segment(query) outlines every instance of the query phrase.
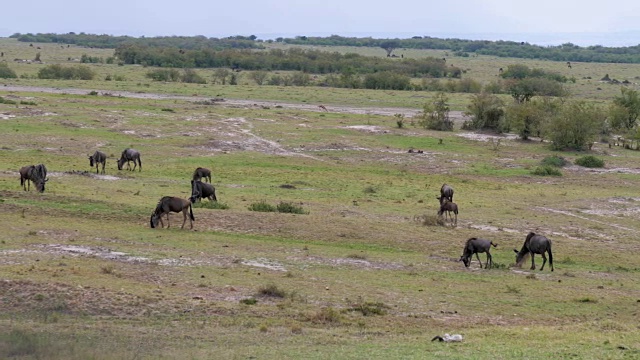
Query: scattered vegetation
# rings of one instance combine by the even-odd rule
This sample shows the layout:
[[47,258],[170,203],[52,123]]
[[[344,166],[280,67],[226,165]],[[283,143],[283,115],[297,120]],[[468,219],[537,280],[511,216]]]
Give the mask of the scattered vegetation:
[[4,62],[0,62],[0,78],[6,78],[4,79],[12,78],[16,78],[18,77],[16,73],[13,69],[9,68],[8,64]]
[[37,76],[40,79],[51,79],[74,80],[91,80],[95,77],[95,72],[89,67],[84,65],[70,66],[64,66],[56,64],[48,65],[44,67],[38,71]]
[[592,155],[588,155],[586,156],[580,157],[575,160],[575,164],[581,166],[589,168],[603,168],[605,165],[604,160],[598,158]]
[[356,301],[350,304],[346,310],[350,312],[360,312],[363,316],[380,315],[386,315],[387,311],[390,307],[381,302],[370,302],[364,301],[362,297],[358,297]]
[[539,166],[534,169],[531,173],[534,175],[543,176],[562,176],[562,174],[560,170],[553,166],[549,165],[545,165],[543,166]]
[[260,296],[270,297],[277,298],[285,298],[287,295],[286,291],[283,290],[279,288],[274,284],[269,284],[267,285],[259,288],[258,291],[257,295]]
[[543,166],[549,166],[554,167],[561,168],[569,164],[569,163],[565,158],[561,156],[553,155],[554,156],[549,156],[544,158],[541,162],[542,167]]

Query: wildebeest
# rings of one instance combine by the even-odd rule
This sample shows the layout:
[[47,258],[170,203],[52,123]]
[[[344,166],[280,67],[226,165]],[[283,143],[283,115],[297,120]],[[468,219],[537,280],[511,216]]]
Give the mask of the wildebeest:
[[217,201],[217,198],[215,194],[215,188],[210,184],[197,180],[192,180],[191,183],[192,189],[192,193],[190,198],[191,202],[195,203],[204,198],[208,198],[211,201]]
[[449,202],[453,202],[453,196],[454,192],[453,188],[445,183],[446,184],[443,184],[440,190],[440,197],[437,198],[439,199],[441,206],[443,202],[446,198]]
[[204,179],[208,179],[208,182],[211,183],[211,170],[207,169],[208,168],[197,167],[194,172],[191,180],[198,181],[204,178]]
[[25,191],[30,190],[30,182],[33,182],[38,192],[45,192],[45,183],[49,180],[47,177],[47,170],[44,164],[40,164],[38,165],[31,165],[22,167],[19,171],[20,173],[20,181],[21,185]]
[[105,169],[107,156],[104,152],[96,151],[93,155],[89,156],[90,166],[93,167],[95,163],[96,171],[96,173],[99,173],[99,167],[100,163],[102,165],[102,169],[101,173],[103,174],[105,173]]
[[[141,163],[140,154],[136,149],[127,148],[122,152],[121,157],[117,162],[118,170],[122,170],[122,168],[125,162],[127,163],[127,169],[134,171],[137,165],[139,166],[139,171],[141,171]],[[130,161],[133,161],[134,165],[132,170],[130,166]],[[137,164],[136,163],[137,160]]]
[[459,260],[464,262],[465,267],[469,267],[471,262],[472,255],[475,253],[478,260],[480,264],[480,268],[482,268],[482,264],[478,254],[483,252],[487,254],[487,260],[484,268],[490,268],[492,265],[492,257],[490,251],[491,246],[498,247],[492,241],[484,239],[472,237],[467,240],[464,248],[463,253]]
[[[438,212],[438,216],[442,216],[445,212],[446,210],[445,219],[446,220],[448,214],[450,221],[452,221],[454,226],[457,226],[457,222],[458,208],[457,204],[454,203],[449,201],[448,199],[444,199],[444,200],[441,204],[440,209]],[[451,213],[452,211],[455,215],[455,221],[453,221],[453,216],[452,218]]]
[[183,213],[183,223],[181,228],[184,228],[187,218],[187,209],[189,210],[190,228],[193,229],[193,221],[195,221],[192,210],[192,205],[191,201],[176,197],[165,196],[160,199],[150,219],[150,228],[157,228],[158,221],[164,227],[162,216],[166,214],[168,224],[167,228],[170,228],[169,215],[170,212]]
[[520,251],[513,249],[516,254],[516,264],[520,264],[524,259],[525,255],[530,254],[532,264],[530,269],[535,270],[534,254],[541,254],[543,261],[542,267],[539,269],[542,271],[546,263],[547,259],[544,252],[548,252],[551,271],[554,271],[553,263],[553,259],[551,247],[551,240],[541,235],[530,232],[527,236],[525,241]]

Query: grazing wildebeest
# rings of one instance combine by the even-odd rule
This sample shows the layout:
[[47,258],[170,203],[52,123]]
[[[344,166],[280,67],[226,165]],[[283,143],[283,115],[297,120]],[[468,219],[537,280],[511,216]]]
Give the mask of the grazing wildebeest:
[[[445,218],[445,222],[448,214],[450,221],[452,221],[454,226],[457,226],[458,207],[456,203],[451,202],[447,199],[443,199],[445,200],[441,203],[440,209],[438,212],[438,216],[442,216],[445,212],[446,210]],[[453,221],[453,216],[452,218],[451,213],[452,211],[455,215],[455,221]]]
[[490,251],[491,246],[498,247],[492,241],[484,239],[472,237],[467,240],[464,248],[463,253],[459,260],[464,262],[465,267],[469,267],[471,262],[472,255],[475,253],[478,260],[482,269],[482,264],[478,254],[481,253],[486,252],[487,256],[487,260],[484,268],[490,268],[492,265],[492,257]]
[[202,182],[198,180],[191,180],[192,189],[192,193],[190,199],[193,203],[197,202],[204,198],[208,198],[211,201],[217,201],[217,198],[215,194],[215,188],[210,184]]
[[548,252],[551,271],[554,271],[553,263],[553,259],[551,247],[551,240],[542,235],[538,235],[532,232],[530,232],[527,236],[525,241],[520,251],[513,249],[516,254],[516,264],[520,264],[524,259],[525,255],[529,254],[531,257],[532,265],[530,269],[535,270],[534,254],[541,254],[543,261],[542,267],[539,269],[542,271],[546,263],[547,259],[544,252]]
[[210,170],[206,168],[199,167],[195,169],[195,170],[192,177],[192,180],[197,181],[201,180],[202,178],[207,179],[210,184],[211,182],[211,170]]
[[193,229],[193,221],[195,221],[192,210],[192,205],[191,201],[176,197],[165,196],[160,199],[150,219],[150,228],[156,228],[159,221],[162,227],[164,227],[162,219],[162,215],[166,214],[168,224],[167,228],[170,228],[169,215],[170,212],[183,213],[183,223],[181,228],[183,229],[187,219],[187,210],[189,210],[190,228]]
[[[134,171],[137,165],[139,165],[139,171],[141,171],[141,163],[140,154],[136,149],[127,148],[122,152],[121,157],[117,162],[118,170],[122,170],[122,168],[125,162],[127,163],[127,169]],[[130,166],[130,161],[133,161],[134,166],[132,170]],[[135,163],[137,159],[137,164]]]
[[453,196],[454,192],[453,188],[445,183],[446,184],[443,184],[440,190],[440,197],[436,197],[439,199],[441,206],[443,202],[446,198],[449,202],[453,202]]
[[105,169],[107,156],[104,152],[96,151],[93,155],[89,156],[90,166],[93,167],[95,163],[96,171],[96,173],[99,173],[99,167],[100,163],[102,165],[102,169],[101,173],[103,174],[105,173]]
[[30,190],[30,182],[33,182],[38,192],[45,192],[45,183],[49,180],[47,177],[47,170],[44,164],[40,164],[38,165],[31,165],[22,167],[19,171],[20,173],[20,181],[21,185],[25,191]]

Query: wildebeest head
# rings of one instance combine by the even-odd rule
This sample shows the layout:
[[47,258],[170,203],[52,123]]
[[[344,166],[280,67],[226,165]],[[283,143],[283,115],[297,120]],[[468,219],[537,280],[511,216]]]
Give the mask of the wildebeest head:
[[93,155],[91,156],[89,156],[90,166],[93,167],[94,165],[94,159]]
[[472,257],[468,256],[462,255],[459,260],[460,261],[462,261],[464,263],[465,267],[469,267],[470,266],[471,258]]
[[153,213],[150,218],[150,227],[152,228],[156,228],[159,220],[159,218],[158,214],[154,213]]
[[49,179],[47,178],[45,179],[41,179],[35,182],[36,187],[37,191],[41,192],[41,193],[45,191],[45,184]]

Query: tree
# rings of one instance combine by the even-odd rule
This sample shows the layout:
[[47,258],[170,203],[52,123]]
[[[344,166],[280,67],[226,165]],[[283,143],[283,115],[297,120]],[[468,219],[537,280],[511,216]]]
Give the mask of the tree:
[[505,114],[503,101],[495,95],[483,92],[472,96],[470,104],[467,107],[466,115],[471,116],[471,123],[465,123],[465,128],[476,129],[490,129],[496,131],[501,131],[503,126],[502,122]]
[[13,69],[9,68],[7,64],[3,62],[4,63],[0,63],[0,78],[17,78],[17,74],[16,73]]
[[265,71],[264,71],[258,70],[260,71],[255,71],[250,74],[250,77],[255,81],[257,85],[262,85],[266,79],[268,75],[269,74]]
[[387,53],[387,57],[390,57],[392,52],[397,48],[400,47],[400,41],[396,39],[394,40],[386,40],[381,42],[379,46],[384,49]]
[[622,87],[620,95],[614,98],[613,103],[625,109],[626,109],[626,117],[623,122],[624,127],[627,129],[632,129],[636,124],[637,119],[640,115],[640,98],[639,93],[635,90]]
[[590,149],[591,144],[596,140],[604,125],[605,119],[604,112],[599,108],[592,104],[582,101],[576,101],[564,105],[548,124],[545,132],[549,135],[554,150],[561,150],[570,149],[580,151]]
[[422,117],[419,121],[420,125],[428,129],[444,131],[453,131],[453,122],[449,117],[450,107],[449,109],[448,98],[442,91],[435,96],[432,102],[425,103],[423,110]]
[[227,76],[229,76],[231,72],[228,69],[224,68],[219,68],[214,71],[213,77],[214,79],[214,83],[220,80],[221,84],[224,85],[226,84],[226,80]]
[[527,101],[528,102],[515,102],[508,106],[505,113],[506,126],[506,130],[514,131],[524,140],[528,140],[529,137],[539,133],[540,129],[541,112],[536,103]]

